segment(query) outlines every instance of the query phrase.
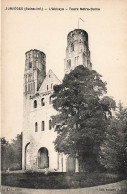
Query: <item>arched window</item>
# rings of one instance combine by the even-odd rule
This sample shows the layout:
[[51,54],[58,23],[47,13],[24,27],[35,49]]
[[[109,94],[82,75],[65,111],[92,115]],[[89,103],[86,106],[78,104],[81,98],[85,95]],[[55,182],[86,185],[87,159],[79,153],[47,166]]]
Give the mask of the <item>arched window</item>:
[[48,84],[47,86],[47,91],[48,89]]
[[53,89],[53,83],[51,83],[51,89]]
[[33,84],[33,90],[35,90],[35,81]]
[[31,90],[33,90],[32,83],[31,84]]
[[53,103],[52,102],[52,97],[50,95],[49,100],[49,104]]
[[80,38],[79,43],[81,43],[81,39]]
[[71,60],[69,59],[68,67],[71,68]]
[[37,100],[34,100],[34,108],[37,108]]
[[27,85],[25,85],[25,93],[27,93]]
[[79,65],[79,56],[77,56],[77,65]]
[[67,61],[67,64],[66,65],[68,69],[68,59]]
[[42,123],[41,130],[44,131],[45,129],[45,124],[43,120]]
[[52,124],[50,119],[49,121],[49,130],[53,129],[52,128]]
[[30,91],[30,84],[28,84],[28,94]]
[[30,75],[28,74],[27,78],[28,76],[28,83],[30,80]]
[[42,98],[41,101],[41,106],[45,106],[44,98]]
[[38,130],[38,123],[36,121],[35,126],[35,132],[39,131]]
[[32,68],[32,62],[29,62],[29,68]]
[[74,44],[71,44],[71,51],[74,51]]
[[27,81],[27,75],[25,75],[25,84]]
[[75,67],[76,65],[76,56],[74,61]]

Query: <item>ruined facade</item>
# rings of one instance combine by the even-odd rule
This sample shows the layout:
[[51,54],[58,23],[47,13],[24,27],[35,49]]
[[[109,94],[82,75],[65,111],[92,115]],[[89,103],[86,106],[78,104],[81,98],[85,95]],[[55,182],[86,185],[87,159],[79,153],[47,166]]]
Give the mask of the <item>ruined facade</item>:
[[[64,172],[69,171],[78,171],[78,158],[72,158],[62,153],[58,153],[55,151],[53,142],[56,138],[57,134],[52,127],[51,122],[51,116],[57,114],[52,105],[52,101],[51,96],[53,92],[53,86],[61,83],[54,73],[50,69],[46,76],[46,55],[42,52],[38,50],[31,50],[25,53],[26,61],[25,59],[24,81],[23,86],[24,90],[23,95],[24,99],[23,108],[23,133],[22,156],[22,169],[43,169],[48,168],[51,170],[55,170]],[[88,43],[88,34],[83,30],[77,29],[70,32],[67,37],[67,43],[65,63],[65,74],[68,73],[78,65],[83,65],[91,69],[92,65],[90,61],[90,53]]]

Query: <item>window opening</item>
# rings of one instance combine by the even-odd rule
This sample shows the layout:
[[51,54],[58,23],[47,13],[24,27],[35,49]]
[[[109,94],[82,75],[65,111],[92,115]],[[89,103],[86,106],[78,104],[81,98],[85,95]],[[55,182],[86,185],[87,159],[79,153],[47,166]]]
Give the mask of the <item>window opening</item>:
[[45,106],[44,98],[42,98],[41,101],[41,106]]
[[36,121],[35,126],[35,132],[39,131],[38,130],[38,123]]
[[52,124],[50,119],[49,121],[49,130],[53,129],[52,128]]
[[42,121],[42,129],[40,130],[44,131],[45,129],[44,121]]
[[52,97],[50,95],[49,100],[49,104],[53,103],[52,102]]
[[29,68],[32,68],[32,62],[29,62]]
[[37,100],[34,100],[34,108],[37,108]]

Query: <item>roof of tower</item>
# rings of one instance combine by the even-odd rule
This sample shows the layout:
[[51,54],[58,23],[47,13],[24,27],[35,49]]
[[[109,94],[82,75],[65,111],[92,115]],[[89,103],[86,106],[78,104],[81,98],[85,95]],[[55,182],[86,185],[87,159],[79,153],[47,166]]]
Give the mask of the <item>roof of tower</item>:
[[24,54],[26,54],[33,51],[33,52],[37,52],[41,53],[45,55],[46,54],[42,51],[36,49],[32,49],[28,51]]
[[49,87],[52,85],[50,84],[57,85],[61,84],[61,82],[58,78],[53,72],[51,69],[50,69],[47,74],[39,90],[39,92],[46,92],[47,90],[47,84],[49,86],[48,91],[53,90],[53,88]]
[[75,34],[82,34],[86,36],[87,35],[88,37],[88,33],[84,30],[80,29],[74,29],[74,30],[69,32],[67,37],[71,36]]

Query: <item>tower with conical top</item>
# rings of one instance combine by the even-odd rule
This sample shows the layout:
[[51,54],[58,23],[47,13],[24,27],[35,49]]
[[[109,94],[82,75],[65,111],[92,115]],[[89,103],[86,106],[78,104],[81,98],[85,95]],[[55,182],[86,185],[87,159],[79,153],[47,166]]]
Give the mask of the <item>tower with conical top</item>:
[[92,64],[90,60],[90,53],[88,39],[88,33],[85,31],[81,29],[76,29],[70,32],[69,33],[67,37],[67,44],[66,53],[66,57],[64,61],[64,70],[65,74],[69,73],[72,69],[73,70],[76,66],[81,65],[90,69],[92,69]]

